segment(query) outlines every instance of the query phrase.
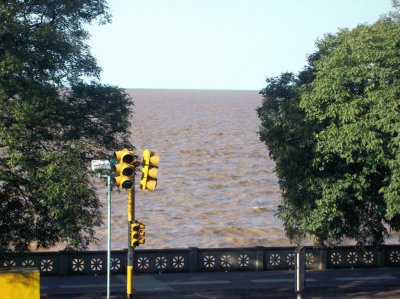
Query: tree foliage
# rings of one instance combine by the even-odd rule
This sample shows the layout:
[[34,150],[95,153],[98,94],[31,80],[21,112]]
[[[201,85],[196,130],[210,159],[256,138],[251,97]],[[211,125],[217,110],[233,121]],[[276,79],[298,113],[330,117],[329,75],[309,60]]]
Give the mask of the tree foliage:
[[276,78],[267,78],[267,86],[260,92],[264,99],[258,113],[261,120],[260,137],[268,146],[272,158],[276,163],[276,170],[283,196],[283,201],[278,210],[278,215],[283,221],[288,237],[298,243],[307,235],[319,246],[339,244],[344,238],[354,239],[359,245],[377,245],[383,243],[390,229],[400,231],[400,36],[400,22],[396,11],[370,25],[360,25],[352,30],[342,29],[336,34],[327,35],[317,43],[317,51],[308,57],[308,66],[296,75],[285,73]]
[[58,242],[66,242],[68,247],[85,248],[94,238],[94,228],[101,223],[100,203],[90,184],[88,161],[108,153],[118,145],[127,141],[131,103],[130,99],[120,88],[99,84],[100,70],[85,41],[89,36],[84,26],[93,22],[104,23],[110,20],[107,4],[102,0],[81,0],[77,1],[57,0],[12,0],[0,2],[0,215],[0,252],[7,250],[27,250],[33,241],[40,247],[49,247]]

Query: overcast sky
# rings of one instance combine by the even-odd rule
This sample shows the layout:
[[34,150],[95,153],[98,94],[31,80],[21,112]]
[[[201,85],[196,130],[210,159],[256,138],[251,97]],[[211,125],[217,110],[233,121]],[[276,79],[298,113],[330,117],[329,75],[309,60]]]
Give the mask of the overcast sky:
[[391,9],[391,0],[108,0],[113,17],[112,23],[101,26],[94,25],[88,28],[92,36],[89,42],[93,53],[103,70],[101,78],[103,83],[117,85],[124,88],[185,89],[214,89],[257,90],[265,87],[265,77],[276,76],[285,71],[299,72],[306,63],[306,55],[315,51],[315,40],[323,38],[325,33],[335,33],[340,28],[353,28],[358,24],[375,22],[379,17]]

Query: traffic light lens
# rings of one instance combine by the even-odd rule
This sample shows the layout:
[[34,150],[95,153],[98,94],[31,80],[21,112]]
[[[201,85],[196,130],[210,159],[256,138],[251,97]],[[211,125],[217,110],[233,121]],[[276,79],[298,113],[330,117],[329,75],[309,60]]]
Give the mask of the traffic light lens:
[[158,155],[152,155],[150,158],[150,163],[157,166],[159,164],[160,156]]
[[149,168],[148,175],[153,178],[157,178],[158,170],[157,168],[151,168],[150,170]]
[[134,156],[130,154],[127,154],[122,157],[122,162],[129,164],[132,164],[134,161]]
[[156,187],[156,183],[158,183],[154,180],[151,180],[147,182],[146,187],[148,190],[153,191]]
[[122,188],[127,189],[128,189],[132,188],[133,184],[133,182],[129,180],[125,180],[122,184]]
[[128,168],[124,168],[122,172],[123,175],[126,176],[131,177],[134,173],[134,172],[133,168],[127,167]]

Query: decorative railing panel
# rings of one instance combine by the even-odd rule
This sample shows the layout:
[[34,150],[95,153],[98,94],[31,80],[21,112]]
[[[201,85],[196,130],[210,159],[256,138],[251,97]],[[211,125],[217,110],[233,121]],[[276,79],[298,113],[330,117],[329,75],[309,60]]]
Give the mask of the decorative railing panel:
[[278,248],[271,248],[265,249],[264,270],[285,270],[294,269],[295,261],[294,248],[284,247],[280,247]]
[[[199,248],[152,250],[136,250],[134,256],[134,268],[136,272],[145,273],[176,272],[261,271],[294,269],[295,262],[294,247],[250,247],[248,248]],[[34,252],[21,254],[9,253],[0,255],[0,267],[35,267],[40,269],[42,275],[83,275],[106,274],[107,268],[107,251],[60,251],[58,252]],[[324,249],[318,249],[306,246],[305,261],[307,269],[346,268],[375,267],[400,267],[400,245],[386,245],[379,248],[359,248],[348,246]],[[111,267],[112,273],[122,274],[126,272],[127,250],[122,250],[112,251],[111,258]]]
[[197,255],[197,270],[202,272],[207,271],[246,271],[251,270],[255,271],[256,269],[257,250],[254,248],[250,248],[232,249],[234,248],[227,249],[198,249],[192,250],[192,255],[195,251]]
[[190,254],[189,250],[184,250],[174,249],[172,250],[159,250],[139,251],[135,252],[135,271],[138,272],[150,273],[161,272],[190,272]]
[[385,260],[388,261],[388,265],[386,266],[400,266],[400,247],[395,247],[397,248],[390,248],[390,249],[386,251],[386,255]]
[[378,266],[378,260],[382,253],[375,249],[367,248],[363,250],[352,247],[339,247],[341,248],[329,249],[328,252],[328,268],[341,268],[364,267],[374,267]]

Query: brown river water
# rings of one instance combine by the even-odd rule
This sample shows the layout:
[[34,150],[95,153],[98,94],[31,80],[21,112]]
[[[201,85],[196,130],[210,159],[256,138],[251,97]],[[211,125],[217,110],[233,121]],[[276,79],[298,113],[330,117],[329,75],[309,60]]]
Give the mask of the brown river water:
[[[140,173],[136,180],[136,200],[135,209],[136,219],[146,224],[146,244],[139,249],[162,248],[276,246],[286,246],[291,245],[285,234],[282,224],[275,214],[281,198],[277,177],[274,173],[274,162],[269,158],[267,148],[259,139],[258,132],[260,123],[255,109],[261,105],[262,98],[257,91],[157,90],[126,89],[135,102],[132,124],[132,143],[137,147],[140,158],[143,149],[150,149],[157,152],[161,157],[159,166],[158,183],[156,190],[152,192],[139,190]],[[112,194],[112,249],[127,249],[128,238],[127,230],[127,192],[114,190]],[[94,186],[103,205],[104,225],[97,229],[98,242],[89,247],[93,250],[105,250],[107,246],[107,188],[105,183],[99,181]],[[388,243],[398,243],[396,237]]]
[[[267,149],[263,143],[259,141],[258,132],[260,123],[255,110],[261,103],[261,97],[257,91],[157,90],[127,89],[135,104],[132,125],[132,143],[137,147],[140,157],[142,150],[147,148],[157,152],[161,157],[156,191],[144,192],[138,189],[139,175],[137,178],[135,218],[146,224],[146,243],[139,248],[202,247],[217,247],[268,246],[289,245],[280,222],[274,215],[281,198],[277,178],[273,171],[274,163],[269,159]],[[112,249],[127,248],[127,191],[113,191],[112,196]],[[96,188],[104,207],[104,225],[97,230],[98,244],[93,244],[90,249],[105,249],[107,242],[106,209],[107,190],[105,184],[97,184]]]

